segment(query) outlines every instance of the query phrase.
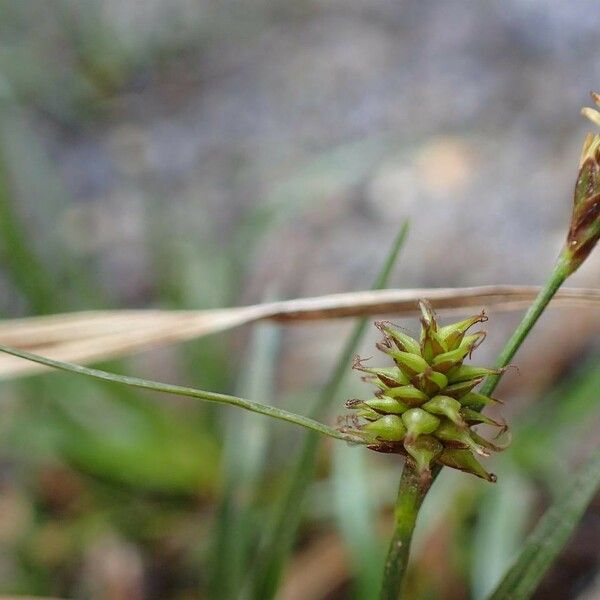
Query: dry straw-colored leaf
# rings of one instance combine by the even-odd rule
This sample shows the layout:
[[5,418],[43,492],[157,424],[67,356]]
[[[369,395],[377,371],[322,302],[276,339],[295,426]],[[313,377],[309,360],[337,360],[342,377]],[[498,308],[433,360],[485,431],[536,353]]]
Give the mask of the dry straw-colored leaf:
[[[484,286],[465,288],[440,288],[362,291],[283,301],[233,308],[193,311],[129,310],[84,312],[10,320],[0,323],[0,343],[29,351],[60,361],[83,363],[112,358],[224,331],[242,325],[266,319],[278,322],[293,322],[351,317],[383,315],[405,316],[417,313],[416,302],[419,298],[427,298],[438,311],[455,313],[474,308],[498,311],[518,310],[528,307],[540,289],[535,286]],[[600,290],[566,288],[559,291],[551,306],[582,307],[600,307]],[[42,366],[3,354],[0,358],[0,378],[6,378],[31,374],[43,370]]]

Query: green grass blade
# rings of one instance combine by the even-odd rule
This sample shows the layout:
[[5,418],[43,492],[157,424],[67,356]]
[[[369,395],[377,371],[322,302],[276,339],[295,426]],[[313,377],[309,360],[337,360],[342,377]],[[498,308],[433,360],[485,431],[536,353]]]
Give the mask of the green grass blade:
[[472,600],[480,600],[486,597],[497,584],[522,546],[526,531],[526,526],[532,512],[533,496],[530,482],[523,478],[508,460],[501,461],[493,471],[501,478],[502,486],[487,486],[477,504],[477,515],[472,544],[472,563],[471,570]]
[[600,487],[600,448],[588,460],[571,481],[567,483],[565,492],[546,512],[534,530],[526,540],[524,548],[514,564],[508,571],[494,592],[489,596],[489,600],[526,600],[532,596],[542,579],[569,539],[589,504]]
[[381,566],[384,554],[377,533],[375,502],[369,480],[368,454],[341,444],[336,444],[333,448],[333,491],[334,507],[340,531],[349,555],[353,578],[353,597],[358,600],[374,600],[378,597]]
[[[223,600],[239,598],[239,594],[248,565],[252,545],[259,538],[260,525],[258,521],[255,501],[262,477],[267,451],[269,425],[264,419],[244,415],[237,411],[230,411],[226,418],[224,452],[221,468],[222,478],[222,497],[218,507],[214,547],[214,558],[211,564],[211,597]],[[274,395],[274,386],[277,369],[277,355],[281,330],[271,323],[261,323],[255,327],[244,361],[246,366],[241,375],[238,388],[253,397],[260,397],[269,402]]]
[[[11,186],[12,182],[5,155],[4,142],[2,138],[0,145],[0,262],[16,285],[22,292],[36,314],[48,313],[57,310],[56,289],[48,272],[46,265],[42,264],[37,255],[32,251],[28,242],[28,235],[16,213],[14,195]],[[6,108],[2,107],[0,114],[0,133],[3,137],[3,128]]]
[[353,435],[345,434],[313,419],[274,407],[234,396],[228,395],[128,376],[120,375],[65,362],[58,361],[6,346],[0,344],[0,351],[24,359],[57,369],[91,377],[101,380],[114,382],[148,390],[201,399],[205,401],[234,406],[256,413],[261,414],[301,426],[326,436],[355,443],[366,443]]
[[[305,439],[298,459],[291,469],[287,485],[274,511],[274,517],[267,531],[265,542],[259,557],[252,586],[252,597],[256,600],[267,600],[275,595],[283,567],[291,550],[294,538],[301,519],[301,504],[314,473],[319,440],[317,436],[311,435]],[[332,404],[336,397],[353,355],[365,332],[368,320],[363,318],[356,324],[348,340],[343,348],[331,377],[313,409],[312,416],[319,416]],[[408,233],[408,221],[402,227],[380,272],[371,289],[381,289],[385,287]]]
[[569,464],[573,454],[572,441],[593,432],[597,417],[600,413],[600,406],[598,402],[598,391],[600,387],[600,370],[598,366],[600,354],[596,354],[575,369],[575,371],[531,406],[523,413],[519,415],[518,424],[513,430],[513,442],[503,457],[514,461],[519,468],[538,480],[543,480],[550,491],[556,496],[563,492],[565,480],[570,476]]

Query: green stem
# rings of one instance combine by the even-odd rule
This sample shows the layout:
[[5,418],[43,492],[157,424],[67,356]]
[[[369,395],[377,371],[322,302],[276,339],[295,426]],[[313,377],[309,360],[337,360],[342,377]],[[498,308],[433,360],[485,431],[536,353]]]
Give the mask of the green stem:
[[[547,306],[571,272],[569,268],[569,257],[566,251],[562,251],[549,278],[518,326],[500,354],[496,364],[497,368],[503,368],[508,365]],[[479,393],[489,396],[499,383],[502,374],[488,376]]]
[[217,393],[181,386],[116,374],[86,367],[71,363],[58,361],[0,344],[0,351],[21,358],[50,367],[77,374],[89,376],[96,379],[118,383],[159,392],[171,393],[177,395],[197,398],[202,400],[235,406],[253,412],[289,422],[306,428],[326,436],[354,443],[365,444],[364,440],[350,434],[346,434],[315,420],[277,408],[234,396]]
[[408,562],[411,542],[419,510],[424,499],[430,487],[432,480],[425,482],[419,476],[409,465],[405,465],[403,471],[394,512],[395,525],[386,560],[380,598],[384,600],[396,600],[400,598],[402,583]]

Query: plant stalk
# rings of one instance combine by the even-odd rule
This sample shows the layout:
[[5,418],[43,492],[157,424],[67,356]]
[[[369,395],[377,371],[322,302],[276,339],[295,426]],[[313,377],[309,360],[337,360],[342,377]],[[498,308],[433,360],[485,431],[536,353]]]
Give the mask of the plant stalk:
[[409,558],[410,547],[419,510],[433,480],[424,481],[409,464],[405,464],[403,471],[394,512],[394,530],[385,564],[380,599],[385,600],[397,600],[401,595],[401,589]]
[[[496,363],[496,368],[503,368],[508,365],[551,300],[572,271],[570,267],[570,257],[566,248],[559,256],[552,273],[518,326],[500,354]],[[480,393],[487,396],[491,394],[499,383],[502,374],[489,376],[483,384]]]

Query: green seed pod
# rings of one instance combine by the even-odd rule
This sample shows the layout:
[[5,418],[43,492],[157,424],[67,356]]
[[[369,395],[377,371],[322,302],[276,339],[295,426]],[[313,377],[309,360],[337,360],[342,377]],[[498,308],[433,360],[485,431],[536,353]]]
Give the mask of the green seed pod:
[[383,332],[385,336],[386,336],[392,340],[400,351],[408,352],[413,354],[420,355],[420,344],[413,338],[392,325],[391,323],[379,321],[375,323],[375,326]]
[[423,409],[435,415],[444,416],[457,425],[461,427],[466,427],[466,424],[460,412],[461,406],[460,402],[450,397],[442,395],[438,395],[422,405]]
[[386,395],[401,401],[410,407],[419,406],[428,400],[429,396],[419,389],[412,385],[406,385],[394,388],[390,388],[385,391]]
[[438,355],[447,352],[447,347],[436,332],[431,329],[423,329],[421,336],[421,342],[420,346],[421,350],[421,354],[429,363]]
[[437,355],[431,362],[431,365],[434,370],[439,372],[446,373],[456,367],[461,365],[463,360],[470,353],[471,349],[467,346]]
[[358,358],[353,366],[367,374],[362,378],[376,386],[375,397],[364,401],[351,399],[346,405],[357,412],[345,421],[344,432],[353,431],[364,439],[371,450],[404,455],[409,462],[409,466],[425,477],[431,476],[431,464],[445,465],[468,472],[490,481],[496,480],[476,460],[475,455],[485,456],[503,449],[499,444],[490,442],[471,429],[473,425],[483,424],[499,428],[501,434],[507,430],[504,421],[492,419],[478,412],[484,405],[498,401],[473,391],[486,376],[502,371],[462,364],[486,337],[484,331],[466,335],[467,330],[476,323],[487,320],[484,313],[439,329],[432,307],[426,301],[420,302],[422,330],[419,343],[390,323],[380,322],[376,325],[385,337],[376,347],[396,362],[395,367],[373,368],[364,366]]
[[385,352],[390,355],[394,360],[401,372],[410,378],[425,371],[429,366],[427,362],[419,355],[414,354],[393,349],[390,349]]
[[402,419],[407,431],[407,439],[416,439],[418,436],[432,433],[437,429],[440,424],[440,419],[426,411],[420,408],[411,408],[402,415]]
[[424,372],[419,374],[412,378],[413,385],[418,388],[430,397],[436,395],[447,386],[448,379],[444,374],[434,371],[430,367]]
[[422,435],[413,439],[407,438],[404,442],[404,447],[409,455],[414,459],[417,468],[417,472],[421,475],[426,475],[430,476],[431,463],[441,454],[444,448],[440,441],[429,435]]
[[468,355],[470,356],[474,350],[478,348],[485,339],[487,335],[485,331],[479,331],[475,333],[464,337],[462,341],[459,346],[459,348],[468,348]]
[[457,323],[443,327],[439,329],[439,335],[449,350],[455,349],[460,345],[467,330],[477,323],[486,322],[488,318],[483,311],[482,313],[469,318]]
[[364,404],[376,411],[383,414],[401,414],[407,410],[408,410],[409,406],[399,400],[389,396],[386,395],[374,398],[365,401]]
[[490,482],[496,482],[497,478],[494,474],[487,472],[481,464],[477,461],[469,450],[450,448],[445,448],[441,454],[437,458],[437,462],[443,465],[473,474]]
[[462,403],[462,398],[470,393],[472,389],[478,385],[483,381],[484,377],[480,377],[475,379],[462,382],[455,383],[449,385],[444,388],[444,395],[452,397],[456,399],[461,399]]
[[401,418],[396,415],[385,415],[377,420],[366,424],[362,426],[362,432],[372,435],[376,438],[385,441],[394,442],[398,442],[403,440],[406,434],[406,429]]
[[418,303],[422,314],[421,319],[422,328],[420,338],[421,355],[429,362],[438,354],[445,352],[447,348],[437,333],[438,328],[436,316],[429,302],[423,300]]
[[476,367],[469,365],[461,365],[449,371],[447,376],[449,383],[463,382],[495,374],[499,374],[502,370],[491,369],[480,367]]
[[502,429],[506,427],[505,423],[501,423],[490,418],[478,411],[465,407],[460,410],[460,413],[464,419],[469,425],[480,424],[484,424]]
[[374,421],[380,418],[381,414],[369,407],[364,405],[357,407],[356,416],[370,421]]
[[434,332],[438,330],[437,320],[436,315],[429,301],[424,299],[418,300],[418,306],[421,312],[421,322],[424,329],[429,329],[434,331]]
[[482,456],[489,456],[490,454],[486,447],[476,442],[473,438],[474,432],[469,431],[466,427],[461,427],[450,421],[443,422],[435,432],[436,437],[442,441],[456,444],[464,446],[468,448],[472,451]]
[[409,382],[408,378],[402,374],[402,373],[397,367],[377,368],[365,367],[359,357],[355,357],[353,368],[368,374],[377,379],[386,386],[392,387],[403,384],[408,384]]
[[[460,403],[464,406],[478,410],[480,410],[484,407],[489,404],[496,404],[501,403],[500,401],[490,397],[474,392],[470,392],[465,395],[459,398]],[[450,386],[444,390],[444,393],[447,393]]]

